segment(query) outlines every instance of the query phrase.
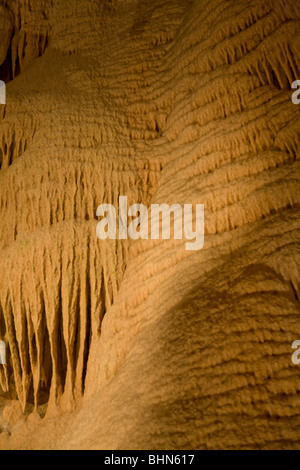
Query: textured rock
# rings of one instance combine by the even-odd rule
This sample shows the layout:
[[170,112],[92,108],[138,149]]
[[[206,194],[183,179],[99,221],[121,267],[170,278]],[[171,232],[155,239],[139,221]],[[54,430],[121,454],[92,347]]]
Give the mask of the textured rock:
[[[0,367],[0,448],[186,449],[225,448],[300,448],[300,368],[291,363],[291,343],[300,337],[299,318],[300,204],[299,177],[299,108],[291,102],[293,80],[300,79],[299,64],[300,9],[298,3],[286,0],[272,1],[194,0],[46,1],[14,0],[0,3],[0,78],[7,82],[7,105],[0,108],[0,337],[6,342],[8,364]],[[104,202],[117,205],[118,195],[126,195],[131,203],[203,203],[205,207],[205,246],[200,252],[186,252],[183,241],[158,241],[97,240],[95,209]]]

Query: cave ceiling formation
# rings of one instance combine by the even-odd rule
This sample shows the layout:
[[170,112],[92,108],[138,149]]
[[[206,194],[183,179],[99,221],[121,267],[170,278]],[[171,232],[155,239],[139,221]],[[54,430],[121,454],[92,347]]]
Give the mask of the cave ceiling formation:
[[[291,362],[292,342],[300,339],[300,232],[299,109],[292,101],[291,83],[300,78],[300,2],[285,0],[151,0],[0,0],[0,79],[6,83],[6,105],[0,105],[0,338],[6,345],[7,365],[0,365],[0,449],[300,449],[300,368]],[[96,208],[105,202],[116,206],[120,195],[127,195],[128,204],[205,204],[205,244],[200,251],[186,251],[184,240],[98,240]]]

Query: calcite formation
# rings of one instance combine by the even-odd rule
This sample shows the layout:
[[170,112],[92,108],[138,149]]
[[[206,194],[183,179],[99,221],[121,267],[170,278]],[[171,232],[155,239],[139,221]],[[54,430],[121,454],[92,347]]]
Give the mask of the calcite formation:
[[[292,83],[300,79],[300,3],[292,0],[0,0],[0,79],[6,83],[6,105],[0,105],[0,338],[6,345],[6,364],[0,364],[0,449],[300,449],[300,366],[292,363],[292,342],[300,339],[300,225],[299,108],[292,100]],[[185,251],[185,240],[98,240],[96,208],[105,203],[117,206],[119,195],[127,195],[128,204],[205,204],[205,246],[199,251]]]

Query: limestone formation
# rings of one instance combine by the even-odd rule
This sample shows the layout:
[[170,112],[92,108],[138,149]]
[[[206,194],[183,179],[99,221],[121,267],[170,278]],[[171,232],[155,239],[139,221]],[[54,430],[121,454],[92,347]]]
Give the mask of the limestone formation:
[[[292,363],[292,342],[300,339],[300,165],[300,106],[292,102],[292,83],[300,78],[300,3],[290,0],[59,0],[0,0],[0,79],[6,83],[6,105],[0,105],[0,339],[6,344],[6,364],[0,365],[0,449],[300,449],[300,366]],[[119,195],[127,195],[128,204],[205,204],[205,244],[200,251],[185,251],[185,240],[98,240],[96,208],[105,203],[117,206]]]

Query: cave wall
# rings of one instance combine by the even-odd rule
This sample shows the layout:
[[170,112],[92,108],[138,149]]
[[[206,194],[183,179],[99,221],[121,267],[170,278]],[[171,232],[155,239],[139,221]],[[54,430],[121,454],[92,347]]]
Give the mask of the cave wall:
[[[0,337],[7,343],[8,364],[0,367],[0,448],[75,448],[114,449],[299,448],[299,369],[291,363],[291,343],[299,337],[299,234],[299,108],[291,102],[291,83],[299,77],[300,6],[294,1],[183,0],[48,1],[13,0],[0,2],[0,78],[7,83],[7,106],[0,106]],[[198,252],[185,251],[185,240],[99,240],[96,236],[96,208],[103,203],[117,204],[119,195],[127,195],[129,204],[203,203],[205,207],[205,246]]]

